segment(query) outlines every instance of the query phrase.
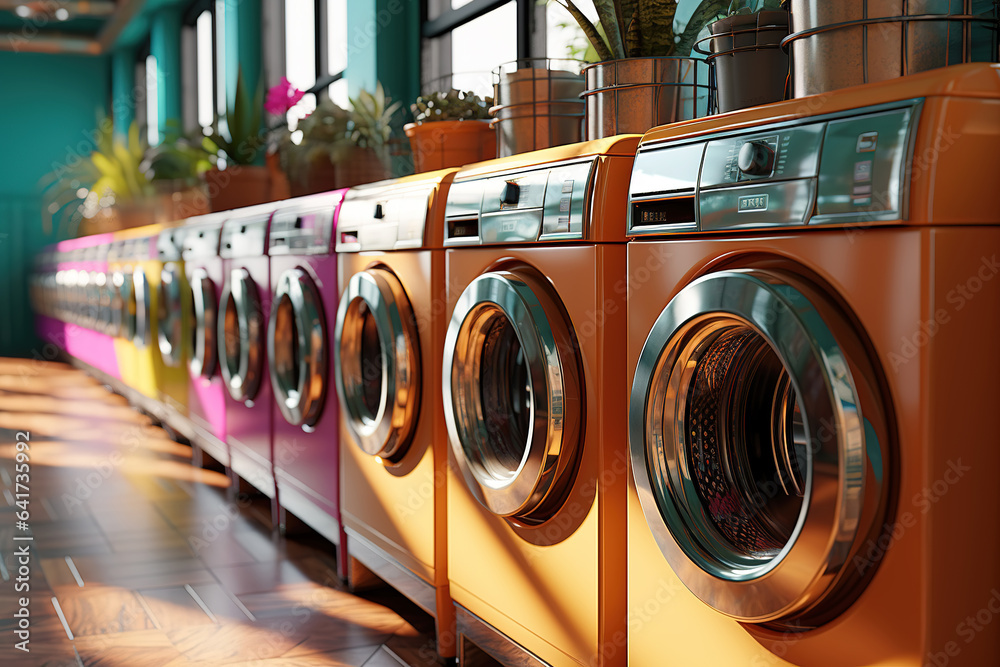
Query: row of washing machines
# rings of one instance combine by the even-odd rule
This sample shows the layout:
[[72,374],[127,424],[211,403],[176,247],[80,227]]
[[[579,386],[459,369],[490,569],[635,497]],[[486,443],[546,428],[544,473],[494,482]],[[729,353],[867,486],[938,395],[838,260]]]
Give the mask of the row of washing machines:
[[439,653],[472,663],[471,644],[509,665],[986,665],[1000,662],[1000,623],[990,623],[1000,602],[1000,381],[1000,186],[1000,67],[964,65],[839,92],[621,136],[119,234],[66,241],[42,257],[34,284],[41,333],[89,367],[136,391],[192,431],[199,446],[339,545],[345,576],[358,581],[364,565],[437,618]]

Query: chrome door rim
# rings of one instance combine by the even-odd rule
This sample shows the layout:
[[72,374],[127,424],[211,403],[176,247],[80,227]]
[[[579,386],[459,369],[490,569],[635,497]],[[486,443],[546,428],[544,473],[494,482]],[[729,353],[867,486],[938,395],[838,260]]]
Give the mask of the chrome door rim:
[[[442,389],[446,424],[453,456],[471,494],[492,513],[527,523],[540,523],[557,512],[575,477],[582,430],[582,389],[579,383],[578,358],[565,358],[576,354],[575,341],[551,289],[531,272],[493,271],[473,280],[456,302],[446,335],[442,373]],[[524,451],[517,469],[499,476],[488,461],[490,443],[484,439],[487,429],[483,416],[480,377],[485,334],[496,324],[512,326],[526,365],[530,406]]]
[[[334,336],[334,353],[336,384],[345,422],[360,450],[389,464],[399,461],[408,449],[415,429],[421,400],[420,391],[421,374],[420,345],[414,313],[402,284],[392,272],[382,267],[372,267],[352,275],[341,297]],[[381,364],[381,389],[378,410],[369,411],[364,405],[364,383],[361,359],[364,316],[367,312],[373,318],[380,346]]]
[[[268,356],[271,382],[276,402],[284,418],[292,425],[311,427],[319,420],[326,394],[328,365],[326,326],[321,297],[312,279],[303,269],[287,269],[280,277],[274,292],[268,330]],[[283,318],[282,309],[287,303],[294,321],[298,354],[277,349],[278,326]],[[288,377],[293,369],[285,367],[281,360],[286,357],[291,357],[291,363],[298,366],[292,378]]]
[[218,309],[215,293],[215,285],[205,269],[199,267],[192,272],[190,283],[192,307],[194,314],[192,325],[193,329],[193,338],[189,369],[193,376],[210,378],[214,374],[217,357],[216,332]]
[[158,310],[157,342],[162,360],[167,366],[176,367],[181,366],[183,355],[183,318],[182,275],[181,268],[175,263],[171,262],[162,267],[159,287]]
[[[232,270],[230,278],[226,283],[220,301],[220,316],[218,320],[218,355],[221,371],[230,395],[236,401],[247,401],[255,398],[258,391],[263,368],[259,294],[256,284],[246,269],[238,268]],[[236,334],[240,344],[239,358],[234,367],[231,363],[226,348],[227,331],[226,326],[230,297],[234,304],[236,321],[238,329]]]
[[135,335],[135,317],[130,308],[133,300],[133,285],[131,272],[124,270],[114,272],[112,280],[114,287],[112,312],[113,322],[112,327],[116,336],[131,341]]
[[135,331],[132,340],[136,347],[140,349],[146,349],[151,343],[152,331],[151,314],[151,294],[148,280],[142,267],[135,267],[132,272],[132,289],[136,300]]
[[[849,557],[881,517],[877,511],[864,516],[864,504],[882,497],[882,478],[869,485],[870,451],[879,451],[880,443],[866,442],[865,418],[846,356],[814,305],[794,286],[767,272],[752,271],[724,271],[697,279],[678,293],[659,315],[640,353],[630,397],[629,418],[630,457],[641,506],[654,538],[673,569],[692,592],[715,609],[745,622],[779,622],[807,612],[827,599],[842,597],[842,586],[851,584]],[[691,345],[704,340],[714,327],[748,326],[774,349],[790,378],[808,437],[808,474],[798,519],[793,532],[778,554],[756,566],[723,562],[712,544],[702,541],[707,520],[684,508],[693,498],[684,442],[687,436],[683,412],[691,373]]]

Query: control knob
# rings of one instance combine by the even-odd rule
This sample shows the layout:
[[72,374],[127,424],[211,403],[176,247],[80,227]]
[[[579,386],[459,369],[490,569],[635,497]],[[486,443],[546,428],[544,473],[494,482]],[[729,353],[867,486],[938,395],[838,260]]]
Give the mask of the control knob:
[[503,205],[516,206],[519,200],[520,192],[520,185],[515,181],[506,181],[501,196],[501,201]]
[[774,162],[774,150],[764,141],[748,141],[742,145],[738,157],[738,169],[744,174],[754,176],[763,176],[770,175]]

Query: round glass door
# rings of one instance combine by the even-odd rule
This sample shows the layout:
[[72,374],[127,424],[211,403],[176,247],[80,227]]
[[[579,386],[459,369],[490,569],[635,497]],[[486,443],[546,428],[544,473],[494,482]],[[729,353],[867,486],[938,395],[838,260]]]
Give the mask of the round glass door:
[[215,285],[204,268],[197,268],[192,272],[190,281],[192,314],[191,321],[191,356],[189,360],[189,370],[193,376],[211,378],[215,371],[217,356],[216,331],[217,326],[218,308]]
[[223,291],[220,302],[222,311],[218,326],[218,350],[221,371],[230,396],[236,401],[250,401],[256,397],[263,369],[263,347],[262,314],[258,289],[247,269],[234,269]]
[[662,552],[686,586],[711,607],[737,619],[796,629],[812,628],[832,618],[859,593],[868,574],[856,572],[850,557],[883,527],[888,503],[884,470],[890,459],[888,434],[876,376],[861,343],[839,312],[813,286],[782,274],[753,270],[722,272],[703,277],[684,288],[661,312],[640,354],[630,397],[629,432],[631,462],[644,514]]
[[320,295],[313,280],[304,270],[297,268],[285,271],[278,280],[273,299],[268,335],[268,355],[271,381],[277,404],[284,418],[292,425],[313,426],[320,418],[326,393],[328,368],[326,324]]
[[406,452],[415,429],[419,410],[421,373],[419,340],[413,310],[402,285],[393,273],[383,267],[373,267],[352,276],[341,298],[334,338],[334,347],[337,387],[346,423],[355,441],[364,452],[388,463],[398,462]]
[[469,489],[480,503],[495,514],[530,525],[543,522],[558,512],[575,478],[581,446],[583,399],[576,342],[561,306],[543,277],[527,269],[518,271],[495,271],[475,278],[456,302],[445,341],[442,383],[446,422],[453,454]]
[[163,266],[158,287],[157,312],[157,343],[163,361],[167,366],[176,367],[181,365],[183,356],[183,318],[184,312],[183,295],[183,275],[178,264],[171,262]]
[[151,289],[143,268],[137,266],[132,272],[132,288],[135,305],[134,313],[135,319],[135,333],[133,339],[135,346],[140,349],[146,349],[151,343],[152,330],[151,315]]

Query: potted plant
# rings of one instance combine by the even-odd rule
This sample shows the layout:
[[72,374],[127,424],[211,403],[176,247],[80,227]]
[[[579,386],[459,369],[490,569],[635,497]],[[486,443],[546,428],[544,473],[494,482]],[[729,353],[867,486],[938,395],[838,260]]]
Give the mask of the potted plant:
[[[361,91],[348,111],[328,99],[322,100],[314,111],[299,121],[293,131],[283,121],[272,133],[272,143],[282,171],[287,178],[293,196],[322,192],[385,179],[391,175],[389,148],[392,135],[391,120],[401,105],[397,103],[389,104],[381,84],[377,84],[375,92]],[[301,97],[300,91],[291,90],[286,107],[271,106],[268,110],[283,116]]]
[[171,120],[166,123],[166,132],[163,140],[159,145],[148,150],[142,164],[143,168],[155,190],[159,201],[158,211],[163,221],[177,221],[209,212],[208,198],[201,176],[213,168],[213,158],[204,147],[199,137],[188,137],[183,134],[179,122]]
[[[790,0],[791,34],[784,44],[791,47],[792,65],[792,92],[795,97],[819,94],[846,87],[887,80],[943,66],[976,61],[997,61],[997,31],[1000,3],[996,0],[973,0],[969,2],[942,3],[936,0],[915,0],[872,3],[850,2],[815,2],[803,0]],[[909,17],[926,17],[938,15],[940,20],[924,18],[914,20]]]
[[465,92],[453,89],[446,93],[440,92],[418,97],[411,107],[415,122],[405,125],[403,129],[411,144],[415,171],[419,173],[450,167],[456,167],[496,157],[496,138],[489,121],[489,109],[492,105],[492,98],[483,99],[471,91]]
[[390,148],[392,133],[391,121],[402,105],[401,101],[393,102],[386,96],[381,83],[377,82],[374,94],[362,89],[356,98],[352,98],[349,125],[350,144],[334,147],[339,153],[332,158],[336,166],[336,188],[343,188],[382,180],[392,175]]
[[490,109],[497,140],[497,155],[501,157],[576,142],[581,139],[584,104],[580,97],[585,88],[584,76],[581,72],[582,61],[569,59],[526,58],[502,64],[493,71],[493,82],[495,106]]
[[204,141],[205,149],[220,158],[221,167],[217,165],[204,173],[210,205],[212,212],[229,210],[266,202],[272,200],[270,175],[267,167],[262,165],[267,138],[262,130],[263,88],[259,86],[251,97],[239,71],[234,99],[228,104],[224,122],[217,118],[211,133]]
[[734,0],[727,15],[709,24],[710,36],[698,41],[709,43],[710,51],[702,51],[696,43],[695,49],[714,64],[716,75],[718,111],[722,113],[778,101],[784,99],[788,69],[788,56],[779,46],[788,33],[789,15],[783,8],[784,0]]
[[599,19],[599,25],[593,24],[572,0],[556,0],[577,20],[601,61],[584,69],[586,80],[586,139],[593,139],[620,133],[642,133],[654,126],[708,114],[708,69],[700,60],[689,57],[693,45],[705,26],[728,8],[731,0],[702,0],[695,8],[682,31],[675,33],[674,20],[680,2],[669,0],[592,0]]
[[80,236],[155,223],[155,210],[154,189],[141,165],[149,146],[140,133],[137,124],[133,122],[124,138],[114,137],[112,119],[105,117],[98,120],[94,150],[85,156],[70,160],[41,180],[43,209],[48,216],[48,228],[54,226],[56,216],[69,215],[68,223],[73,227],[67,232],[67,236]]

